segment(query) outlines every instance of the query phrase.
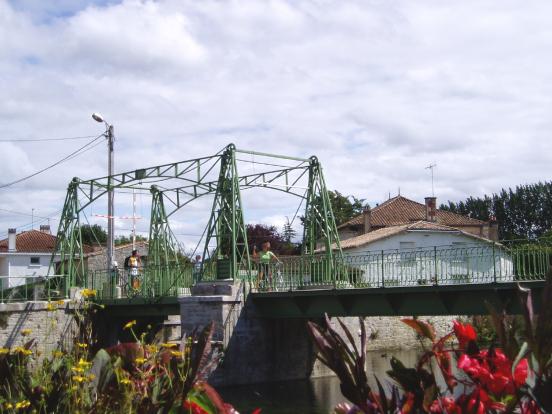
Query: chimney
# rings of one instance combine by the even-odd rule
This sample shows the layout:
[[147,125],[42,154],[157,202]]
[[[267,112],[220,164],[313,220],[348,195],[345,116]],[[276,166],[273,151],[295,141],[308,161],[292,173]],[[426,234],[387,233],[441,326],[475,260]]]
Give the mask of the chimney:
[[9,228],[8,231],[8,251],[16,251],[16,229],[14,228]]
[[364,234],[365,234],[371,231],[371,208],[368,206],[366,206],[363,211],[363,213]]
[[432,222],[436,222],[436,197],[425,197],[426,222],[427,221]]
[[51,234],[50,226],[49,224],[47,225],[40,225],[40,232],[48,234]]
[[499,236],[498,233],[498,223],[495,216],[491,216],[489,219],[489,228],[488,232],[489,236],[488,237],[490,240],[497,241]]

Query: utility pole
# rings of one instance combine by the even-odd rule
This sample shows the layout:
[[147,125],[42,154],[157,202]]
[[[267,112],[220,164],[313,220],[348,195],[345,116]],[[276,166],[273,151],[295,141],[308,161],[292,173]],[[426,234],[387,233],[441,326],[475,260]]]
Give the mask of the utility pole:
[[424,169],[429,169],[431,172],[431,179],[432,193],[432,197],[435,197],[434,188],[434,168],[438,165],[435,163],[433,163],[431,164]]
[[97,113],[93,113],[91,118],[100,123],[104,123],[106,127],[105,135],[107,139],[108,147],[108,187],[107,191],[108,197],[108,212],[107,251],[107,266],[108,270],[113,269],[114,243],[114,198],[113,183],[114,155],[114,128],[112,124],[107,123],[101,115]]
[[114,130],[113,125],[106,125],[107,127],[108,153],[108,216],[107,255],[108,270],[113,268],[114,244],[114,195],[112,178],[114,166]]
[[136,194],[134,188],[133,190],[133,205],[132,226],[132,249],[135,250],[136,248]]

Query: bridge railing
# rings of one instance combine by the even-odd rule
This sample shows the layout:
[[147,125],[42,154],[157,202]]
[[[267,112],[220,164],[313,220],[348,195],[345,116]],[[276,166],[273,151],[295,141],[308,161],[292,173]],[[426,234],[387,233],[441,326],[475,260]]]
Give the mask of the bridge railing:
[[97,299],[144,298],[173,297],[190,294],[190,289],[194,282],[195,274],[194,268],[191,264],[185,265],[168,264],[159,266],[147,266],[138,268],[137,273],[126,269],[90,271],[86,274],[85,287],[96,291]]
[[279,263],[272,263],[268,266],[258,266],[251,279],[251,287],[253,291],[283,291],[304,289],[402,287],[414,286],[494,283],[518,281],[543,280],[552,263],[552,246],[543,243],[533,244],[509,244],[489,243],[476,245],[440,246],[423,249],[386,250],[365,252],[364,254],[344,255],[342,259],[329,260],[325,256],[303,257],[281,257]]
[[65,276],[59,275],[35,276],[22,275],[18,276],[0,276],[0,303],[5,303],[31,301],[43,301],[63,299],[66,295],[65,284]]

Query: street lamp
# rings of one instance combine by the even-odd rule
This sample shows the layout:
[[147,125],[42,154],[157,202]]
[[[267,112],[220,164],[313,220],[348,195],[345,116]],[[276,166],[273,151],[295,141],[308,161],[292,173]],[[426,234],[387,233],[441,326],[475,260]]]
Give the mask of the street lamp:
[[105,135],[108,141],[108,212],[107,257],[107,265],[110,271],[113,267],[114,237],[114,194],[112,185],[112,181],[114,162],[114,130],[113,126],[106,122],[102,116],[98,113],[93,113],[91,118],[100,123],[104,123],[106,127]]

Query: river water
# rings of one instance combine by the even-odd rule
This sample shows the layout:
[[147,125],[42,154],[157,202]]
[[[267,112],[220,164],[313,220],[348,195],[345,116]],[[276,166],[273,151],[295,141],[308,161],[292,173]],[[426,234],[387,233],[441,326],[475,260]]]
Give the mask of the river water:
[[[338,378],[334,377],[312,379],[228,387],[218,389],[224,400],[230,403],[242,414],[249,414],[256,408],[261,408],[263,414],[324,414],[333,413],[333,408],[337,404],[347,400],[341,395]],[[385,373],[390,367],[390,358],[394,356],[400,360],[407,366],[414,366],[416,362],[420,352],[415,350],[398,350],[394,351],[371,351],[367,353],[367,370],[371,386],[375,387],[374,374],[383,383],[391,384],[390,380]]]

